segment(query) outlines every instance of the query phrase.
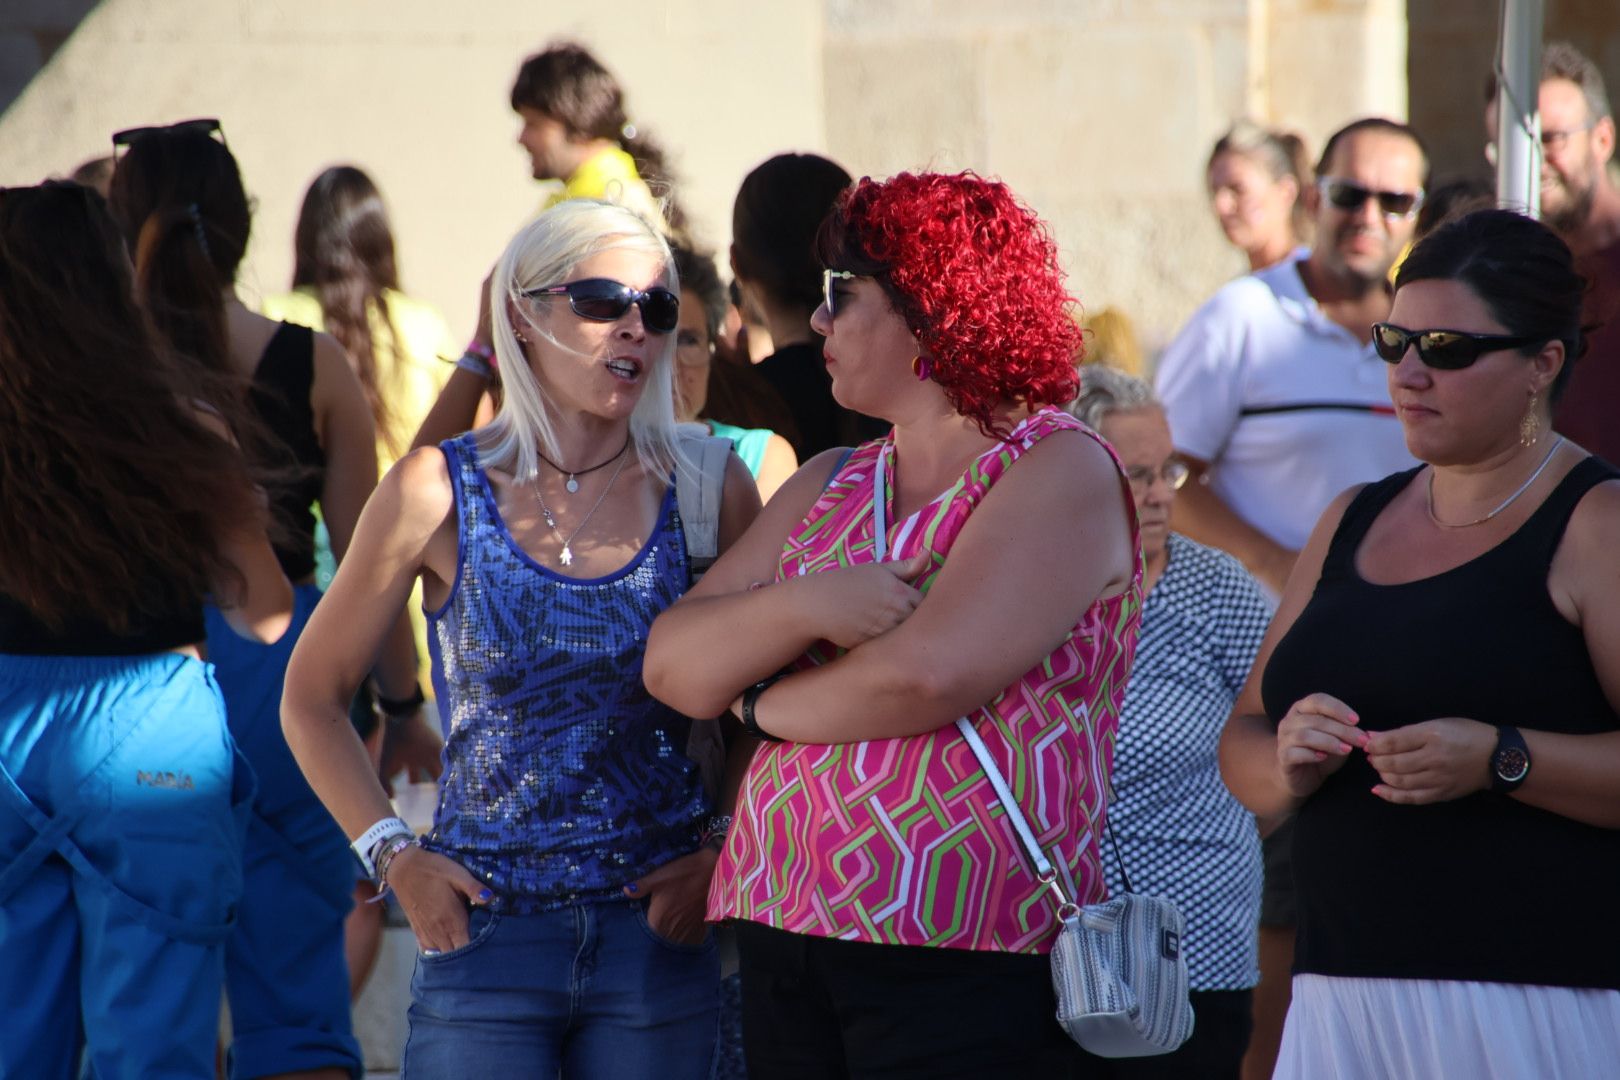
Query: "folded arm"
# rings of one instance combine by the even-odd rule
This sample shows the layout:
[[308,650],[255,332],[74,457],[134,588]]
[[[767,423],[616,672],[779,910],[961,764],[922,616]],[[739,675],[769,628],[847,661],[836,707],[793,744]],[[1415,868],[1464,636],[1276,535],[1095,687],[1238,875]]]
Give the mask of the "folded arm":
[[916,735],[937,729],[986,704],[1046,658],[1066,639],[1083,613],[1100,598],[1128,589],[1137,565],[1121,476],[1104,449],[1082,433],[1062,432],[1042,440],[1003,475],[960,531],[946,562],[909,618],[826,665],[781,679],[759,697],[754,713],[762,729],[780,738],[807,743],[837,743]]

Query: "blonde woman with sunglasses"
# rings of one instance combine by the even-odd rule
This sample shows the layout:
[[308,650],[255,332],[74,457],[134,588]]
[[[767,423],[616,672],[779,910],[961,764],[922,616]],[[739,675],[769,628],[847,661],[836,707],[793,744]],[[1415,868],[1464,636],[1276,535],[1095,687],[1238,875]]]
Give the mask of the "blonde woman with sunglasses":
[[[690,722],[651,698],[641,684],[642,655],[652,619],[687,589],[691,570],[685,523],[674,499],[676,471],[694,467],[676,433],[671,374],[680,289],[667,243],[643,217],[612,203],[573,199],[545,212],[515,237],[496,266],[490,288],[493,339],[504,394],[491,425],[407,455],[385,477],[363,513],[352,549],[292,659],[283,716],[287,737],[304,771],[381,885],[396,893],[421,947],[412,986],[404,1075],[704,1077],[710,1068],[716,1032],[718,962],[703,907],[723,828],[685,751]],[[361,745],[341,717],[368,661],[418,578],[438,650],[448,731],[435,825],[419,843],[394,816]],[[732,455],[727,461],[718,526],[721,549],[751,521],[760,504],[748,470]]]

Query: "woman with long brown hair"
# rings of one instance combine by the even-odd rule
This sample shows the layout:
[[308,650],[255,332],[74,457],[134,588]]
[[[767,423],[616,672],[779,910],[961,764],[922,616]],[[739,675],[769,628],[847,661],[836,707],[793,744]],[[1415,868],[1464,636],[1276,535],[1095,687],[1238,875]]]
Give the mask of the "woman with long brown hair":
[[[342,923],[351,906],[354,875],[346,840],[310,790],[290,755],[278,724],[281,688],[292,647],[321,595],[313,582],[315,505],[328,529],[334,555],[341,563],[361,508],[376,482],[374,431],[365,396],[340,345],[329,336],[250,313],[234,295],[234,278],[248,241],[250,214],[238,167],[213,121],[115,135],[128,148],[114,172],[110,204],[135,255],[137,295],[166,338],[204,375],[233,384],[265,438],[243,444],[287,477],[269,493],[284,535],[276,554],[297,592],[293,628],[272,649],[247,645],[225,632],[217,613],[209,613],[209,649],[225,694],[231,727],[260,780],[248,840],[248,886],[227,951],[227,987],[233,1020],[233,1072],[239,1077],[318,1073],[327,1076],[357,1074],[361,1062],[351,1028]],[[421,702],[404,613],[375,676],[385,712],[410,715]]]
[[95,1076],[211,1076],[227,929],[242,888],[242,817],[253,779],[238,768],[218,686],[203,656],[205,596],[233,633],[273,643],[287,628],[293,597],[265,536],[262,500],[216,409],[199,403],[192,381],[157,344],[133,298],[128,260],[99,196],[77,184],[0,190],[0,499],[0,760],[0,1000],[7,1035],[0,1042],[0,1075],[77,1076],[82,1053]]

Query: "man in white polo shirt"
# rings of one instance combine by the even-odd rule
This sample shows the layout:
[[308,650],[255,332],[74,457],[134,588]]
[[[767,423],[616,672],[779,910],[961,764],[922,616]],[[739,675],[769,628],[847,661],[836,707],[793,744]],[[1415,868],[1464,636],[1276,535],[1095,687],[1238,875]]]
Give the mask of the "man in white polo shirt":
[[1237,556],[1273,594],[1280,594],[1297,554],[1322,511],[1343,489],[1414,465],[1390,403],[1386,367],[1370,346],[1370,325],[1390,314],[1388,272],[1412,235],[1427,173],[1427,153],[1413,129],[1387,120],[1367,118],[1348,125],[1330,137],[1318,166],[1318,183],[1304,193],[1317,225],[1314,248],[1226,285],[1192,317],[1159,361],[1157,384],[1178,450],[1200,480],[1177,496],[1176,531]]
[[[1157,382],[1176,448],[1201,483],[1189,483],[1177,497],[1173,525],[1178,532],[1236,555],[1275,597],[1280,595],[1296,557],[1323,510],[1341,491],[1414,465],[1386,388],[1388,367],[1370,348],[1370,326],[1390,314],[1389,271],[1412,236],[1428,173],[1427,152],[1413,129],[1381,118],[1352,122],[1329,138],[1317,167],[1318,182],[1303,193],[1317,226],[1314,247],[1225,286],[1193,316],[1161,358]],[[1264,841],[1265,874],[1259,933],[1260,984],[1255,988],[1253,1029],[1243,1076],[1271,1076],[1289,999],[1295,921],[1290,862],[1291,830],[1283,825],[1269,832]]]

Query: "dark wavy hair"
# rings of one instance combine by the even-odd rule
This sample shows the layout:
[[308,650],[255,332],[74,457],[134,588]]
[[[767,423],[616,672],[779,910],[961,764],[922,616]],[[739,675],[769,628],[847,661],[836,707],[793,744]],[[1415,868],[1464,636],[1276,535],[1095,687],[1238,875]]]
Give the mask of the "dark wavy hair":
[[[391,436],[389,408],[378,377],[380,351],[399,359],[398,334],[394,328],[385,290],[400,289],[394,238],[383,197],[369,176],[357,167],[342,164],[320,172],[305,193],[295,231],[295,257],[292,285],[312,290],[321,307],[326,330],[343,345],[363,387],[378,434],[387,442]],[[371,313],[375,311],[389,332],[379,340],[373,339]],[[405,448],[390,447],[396,454]]]
[[1558,400],[1585,345],[1581,316],[1587,282],[1575,269],[1573,257],[1566,243],[1548,226],[1516,211],[1492,208],[1475,211],[1440,225],[1414,247],[1397,272],[1396,289],[1423,280],[1452,280],[1467,286],[1510,335],[1534,338],[1538,341],[1523,351],[1530,356],[1545,342],[1556,340],[1564,343],[1566,360],[1548,394],[1554,403]]
[[511,88],[510,103],[514,111],[526,106],[560,121],[575,138],[611,140],[631,156],[642,179],[663,203],[665,216],[672,228],[679,230],[686,226],[686,217],[673,197],[675,177],[663,147],[638,125],[632,124],[626,112],[623,90],[613,74],[580,44],[564,42],[553,45],[525,59]]
[[0,485],[7,502],[0,524],[0,591],[19,600],[48,625],[58,629],[72,616],[87,616],[117,632],[125,632],[134,612],[162,613],[205,596],[211,580],[241,580],[222,554],[220,539],[230,528],[264,518],[247,466],[233,445],[201,422],[190,380],[157,338],[135,300],[123,242],[99,195],[77,184],[53,180],[37,187],[0,189]]
[[732,224],[734,261],[737,275],[763,287],[773,299],[810,313],[821,301],[821,268],[814,251],[817,230],[840,195],[853,181],[849,174],[835,162],[815,154],[786,153],[774,156],[750,171],[741,183],[734,202]]
[[249,239],[251,212],[236,161],[226,146],[203,132],[162,130],[149,133],[132,143],[115,168],[108,201],[134,259],[137,295],[160,334],[183,356],[198,361],[218,377],[231,378],[222,292],[233,283]]
[[1002,183],[966,172],[954,175],[902,173],[882,182],[864,178],[840,197],[817,237],[816,252],[825,266],[875,278],[906,325],[933,358],[933,375],[956,411],[975,420],[986,435],[1002,434],[992,421],[992,409],[1009,400],[1032,406],[1060,405],[1073,399],[1078,391],[1077,359],[1083,355],[1082,332],[1070,313],[1078,302],[1067,292],[1056,245],[1044,223]]

